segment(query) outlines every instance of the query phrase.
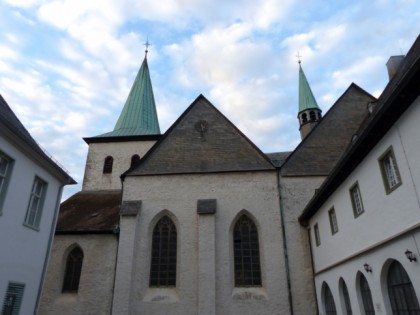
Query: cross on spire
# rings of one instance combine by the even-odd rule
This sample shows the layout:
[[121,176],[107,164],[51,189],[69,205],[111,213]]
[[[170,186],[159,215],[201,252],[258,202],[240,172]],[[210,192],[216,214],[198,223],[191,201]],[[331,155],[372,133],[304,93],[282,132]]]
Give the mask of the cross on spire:
[[296,56],[298,60],[298,64],[301,64],[301,60],[300,57],[302,57],[299,53],[299,51],[298,51]]
[[148,42],[148,38],[144,44],[146,48],[145,51],[145,55],[147,58],[148,48],[150,46],[152,45]]

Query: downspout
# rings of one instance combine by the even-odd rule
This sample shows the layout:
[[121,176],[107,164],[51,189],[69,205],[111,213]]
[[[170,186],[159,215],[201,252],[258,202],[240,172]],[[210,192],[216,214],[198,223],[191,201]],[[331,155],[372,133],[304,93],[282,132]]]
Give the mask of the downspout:
[[55,208],[53,219],[51,225],[50,234],[49,238],[43,266],[40,282],[38,290],[36,302],[34,310],[34,315],[38,314],[38,310],[40,302],[41,295],[44,283],[46,271],[48,266],[49,258],[54,237],[55,233],[55,230],[57,222],[59,210],[59,206],[60,206],[63,189],[66,184],[62,184],[59,188]]
[[281,223],[283,239],[283,247],[285,263],[285,267],[287,283],[288,293],[289,307],[290,311],[290,315],[294,315],[293,307],[293,303],[291,287],[290,270],[289,265],[288,252],[287,245],[285,228],[284,219],[284,214],[282,198],[281,194],[280,175],[280,168],[278,168],[277,171],[277,185],[279,196],[279,203],[280,211]]

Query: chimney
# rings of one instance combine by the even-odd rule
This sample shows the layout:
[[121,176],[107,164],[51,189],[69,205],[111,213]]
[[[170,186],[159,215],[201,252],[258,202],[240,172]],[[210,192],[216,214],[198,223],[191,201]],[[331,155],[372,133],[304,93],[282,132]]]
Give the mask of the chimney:
[[389,78],[389,80],[393,80],[392,79],[398,70],[399,66],[400,66],[402,61],[403,61],[405,56],[403,55],[399,55],[397,56],[391,56],[386,64],[388,72]]

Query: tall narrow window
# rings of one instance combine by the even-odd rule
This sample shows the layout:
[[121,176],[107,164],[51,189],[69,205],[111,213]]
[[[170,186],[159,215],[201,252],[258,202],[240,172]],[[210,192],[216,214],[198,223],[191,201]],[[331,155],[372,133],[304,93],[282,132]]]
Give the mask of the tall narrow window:
[[113,165],[113,157],[111,156],[107,156],[104,161],[103,173],[106,174],[112,173]]
[[67,256],[65,272],[64,276],[62,292],[74,293],[78,291],[83,261],[84,256],[82,251],[79,247],[75,247]]
[[310,111],[310,121],[315,121],[316,119],[316,115],[314,111]]
[[364,209],[363,205],[360,191],[358,183],[355,183],[350,189],[350,195],[353,209],[354,217],[357,217],[364,212]]
[[332,234],[334,234],[338,232],[338,225],[337,220],[336,213],[334,208],[331,208],[328,213],[329,214],[329,218],[331,229]]
[[259,246],[258,231],[253,221],[247,215],[242,215],[235,224],[233,233],[234,249],[234,264],[235,286],[239,287],[244,286],[261,286],[261,274],[260,263]]
[[375,313],[370,288],[364,275],[360,273],[359,286],[361,295],[364,309],[366,315],[375,315]]
[[324,282],[323,285],[324,304],[325,310],[325,314],[328,315],[335,315],[337,314],[334,300],[332,293],[328,285]]
[[1,213],[2,207],[5,197],[8,184],[11,174],[13,164],[13,160],[9,157],[0,151],[0,215]]
[[4,299],[2,309],[2,315],[19,315],[21,303],[22,301],[25,285],[20,283],[9,282],[6,293]]
[[411,281],[407,273],[403,267],[398,261],[393,261],[389,269],[387,281],[388,287],[388,292],[392,310],[393,314],[396,315],[402,314],[419,315],[420,311],[419,303],[417,299],[415,291]]
[[380,166],[385,187],[386,193],[389,194],[399,186],[401,185],[401,179],[396,161],[394,153],[392,147],[383,154],[379,160]]
[[351,304],[348,291],[346,284],[342,278],[340,280],[340,287],[344,302],[346,313],[347,315],[351,315],[353,314],[352,311]]
[[47,187],[47,183],[38,177],[35,177],[33,184],[26,215],[25,219],[24,224],[35,228],[39,228],[42,212],[42,210],[45,198]]
[[132,156],[131,159],[131,167],[135,164],[140,160],[140,156],[136,154]]
[[165,216],[159,220],[153,230],[150,277],[150,287],[176,286],[177,247],[177,232],[174,224],[169,217]]
[[317,222],[314,226],[314,234],[316,246],[320,246],[321,242],[319,228]]

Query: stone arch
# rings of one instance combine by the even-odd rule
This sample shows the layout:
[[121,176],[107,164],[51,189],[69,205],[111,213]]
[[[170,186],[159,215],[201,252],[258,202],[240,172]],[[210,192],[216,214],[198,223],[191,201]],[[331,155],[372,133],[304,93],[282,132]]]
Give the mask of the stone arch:
[[375,314],[373,301],[370,286],[364,274],[360,271],[359,270],[356,276],[356,288],[359,305],[361,314],[371,315]]
[[62,280],[61,282],[62,286],[61,291],[64,293],[73,293],[78,291],[80,282],[83,264],[84,257],[84,253],[81,247],[76,242],[67,248],[63,257],[64,262],[64,266],[62,274]]

